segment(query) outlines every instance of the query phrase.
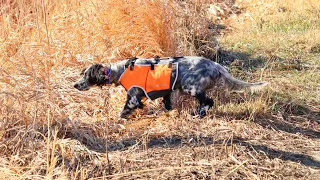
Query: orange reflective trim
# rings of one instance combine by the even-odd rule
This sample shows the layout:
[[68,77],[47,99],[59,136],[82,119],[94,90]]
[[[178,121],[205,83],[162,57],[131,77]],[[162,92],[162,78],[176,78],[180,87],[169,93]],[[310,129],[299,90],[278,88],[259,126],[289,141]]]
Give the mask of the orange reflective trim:
[[173,69],[168,67],[168,64],[161,64],[159,65],[155,64],[154,67],[154,71],[153,69],[152,71],[150,66],[144,66],[134,65],[134,66],[133,70],[130,70],[130,67],[127,68],[120,78],[120,82],[123,87],[127,90],[131,88],[133,86],[138,86],[144,89],[145,92],[148,93],[152,91],[167,90],[171,89],[170,88],[170,82],[172,70]]
[[170,80],[171,76],[172,68],[169,68],[167,64],[162,64],[160,65],[156,65],[154,66],[154,70],[150,70],[147,78],[146,89],[146,91],[147,93],[153,91],[166,90],[170,89]]

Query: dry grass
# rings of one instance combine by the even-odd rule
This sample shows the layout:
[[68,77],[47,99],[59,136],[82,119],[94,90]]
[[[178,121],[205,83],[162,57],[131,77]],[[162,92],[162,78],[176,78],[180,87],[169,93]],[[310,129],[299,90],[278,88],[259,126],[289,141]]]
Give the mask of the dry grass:
[[174,40],[174,23],[173,8],[171,2],[165,3],[159,0],[145,1],[121,1],[111,0],[106,2],[100,13],[99,20],[103,25],[103,29],[106,35],[106,41],[112,48],[112,55],[119,58],[123,58],[125,57],[129,58],[133,56],[140,57],[169,56],[175,55],[177,47]]
[[[308,104],[318,109],[319,107],[320,95],[319,82],[320,78],[319,73],[319,56],[317,52],[319,39],[319,23],[317,23],[319,16],[319,5],[318,1],[259,1],[249,0],[244,2],[243,6],[249,11],[240,15],[236,18],[230,18],[228,21],[234,28],[232,33],[223,37],[221,43],[229,46],[232,51],[241,52],[245,53],[252,58],[250,64],[263,68],[263,73],[269,77],[276,88],[274,90],[278,95],[282,94],[284,99],[291,101],[297,101],[296,103]],[[237,33],[236,37],[233,33]]]
[[[320,92],[319,61],[319,15],[320,5],[316,0],[274,1],[255,0],[235,1],[196,0],[178,1],[153,0],[149,1],[70,1],[61,0],[55,1],[5,0],[0,2],[0,150],[0,169],[1,179],[84,179],[92,178],[161,179],[177,178],[192,179],[277,179],[288,178],[313,179],[319,176],[320,160],[319,96]],[[165,56],[182,55],[202,55],[227,65],[236,77],[250,81],[266,80],[271,82],[271,87],[258,94],[225,94],[218,91],[210,92],[216,104],[207,117],[200,119],[189,115],[196,103],[193,99],[177,93],[173,96],[175,111],[164,113],[159,100],[148,104],[147,108],[137,112],[132,120],[122,122],[117,119],[125,100],[124,91],[122,87],[106,87],[78,93],[72,86],[77,79],[81,68],[94,62],[106,63],[133,56],[151,57],[155,55]]]

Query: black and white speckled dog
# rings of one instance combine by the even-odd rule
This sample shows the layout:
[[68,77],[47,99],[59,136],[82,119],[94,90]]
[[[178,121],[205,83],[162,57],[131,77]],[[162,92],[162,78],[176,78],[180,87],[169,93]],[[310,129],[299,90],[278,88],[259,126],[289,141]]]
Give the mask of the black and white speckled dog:
[[[171,88],[168,90],[153,94],[149,94],[139,87],[133,87],[127,90],[127,101],[120,116],[125,119],[134,109],[143,107],[141,100],[142,97],[147,97],[152,100],[163,96],[163,102],[166,110],[171,110],[171,92],[174,90],[179,90],[196,98],[199,102],[199,106],[197,110],[200,116],[201,117],[205,116],[207,110],[213,106],[213,100],[206,95],[206,90],[210,89],[216,86],[222,86],[231,91],[237,91],[248,90],[255,91],[260,89],[267,85],[267,82],[247,83],[232,77],[224,67],[219,64],[202,57],[188,56],[183,57],[178,57],[162,59],[159,63],[171,63],[175,65],[172,66],[171,81]],[[148,65],[158,63],[158,58],[153,59],[135,59],[125,60],[106,66],[99,64],[93,64],[82,72],[83,78],[74,85],[75,88],[81,91],[87,90],[94,85],[99,86],[110,84],[121,85],[119,81],[122,75],[133,60],[135,64],[141,64]]]

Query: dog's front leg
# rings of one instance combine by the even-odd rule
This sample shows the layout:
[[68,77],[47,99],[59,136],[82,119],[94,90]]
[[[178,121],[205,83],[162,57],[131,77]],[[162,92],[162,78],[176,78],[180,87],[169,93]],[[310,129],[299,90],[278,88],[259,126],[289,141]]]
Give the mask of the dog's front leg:
[[143,107],[143,103],[141,102],[141,98],[143,94],[143,90],[142,92],[142,94],[140,89],[132,88],[127,92],[127,100],[125,105],[120,115],[121,118],[126,118],[131,114],[134,109],[138,108],[142,109]]

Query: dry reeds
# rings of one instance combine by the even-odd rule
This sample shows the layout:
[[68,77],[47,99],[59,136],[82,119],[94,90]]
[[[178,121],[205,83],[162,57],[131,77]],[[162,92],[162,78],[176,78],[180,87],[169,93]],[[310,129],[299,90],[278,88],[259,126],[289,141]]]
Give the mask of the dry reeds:
[[131,0],[129,1],[120,0],[122,1],[110,0],[105,5],[101,11],[99,19],[103,24],[103,29],[106,34],[106,41],[113,47],[112,55],[113,55],[119,58],[136,56],[141,57],[168,56],[172,56],[176,55],[176,49],[177,45],[174,39],[175,28],[174,23],[175,21],[173,11],[172,2],[170,1],[165,2],[160,0],[142,1]]

